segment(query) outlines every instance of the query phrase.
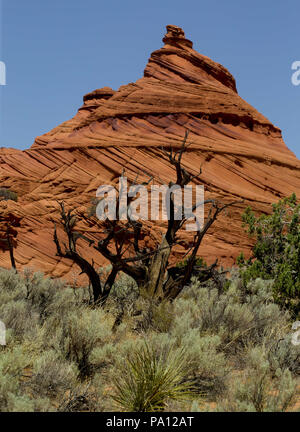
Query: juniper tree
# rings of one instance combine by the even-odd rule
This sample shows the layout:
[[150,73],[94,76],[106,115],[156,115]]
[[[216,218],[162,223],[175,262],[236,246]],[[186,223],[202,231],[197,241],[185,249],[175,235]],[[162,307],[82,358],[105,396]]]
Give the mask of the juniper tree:
[[242,253],[239,257],[237,261],[242,268],[243,281],[247,282],[258,277],[264,279],[274,281],[273,285],[274,297],[277,302],[283,306],[289,309],[296,315],[300,313],[300,206],[297,202],[297,198],[295,194],[280,200],[278,203],[272,205],[272,213],[269,215],[262,215],[257,218],[249,206],[243,214],[243,225],[247,228],[249,235],[255,238],[255,242],[251,256],[247,261]]

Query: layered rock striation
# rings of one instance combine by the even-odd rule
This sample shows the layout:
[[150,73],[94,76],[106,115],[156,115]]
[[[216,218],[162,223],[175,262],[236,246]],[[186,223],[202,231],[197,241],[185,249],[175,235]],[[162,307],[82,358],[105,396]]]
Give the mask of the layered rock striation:
[[[204,184],[207,198],[216,198],[225,201],[241,199],[245,202],[231,209],[230,214],[221,217],[205,238],[200,253],[209,263],[218,258],[223,265],[232,265],[240,250],[249,251],[251,245],[241,226],[241,213],[248,204],[257,212],[268,212],[270,204],[289,194],[300,191],[300,162],[284,143],[280,130],[238,95],[235,80],[226,68],[194,50],[192,42],[186,38],[182,29],[169,25],[163,41],[165,46],[152,53],[144,72],[144,77],[115,91],[107,87],[93,91],[84,96],[83,105],[72,119],[63,123],[44,135],[37,138],[29,150],[0,149],[0,184],[18,193],[18,204],[7,202],[22,219],[15,256],[18,266],[42,270],[47,274],[71,279],[77,277],[79,270],[70,262],[56,258],[53,240],[53,222],[58,220],[58,200],[64,200],[67,206],[74,208],[81,217],[80,227],[96,238],[98,228],[88,222],[87,211],[98,187],[103,184],[115,183],[125,167],[128,178],[135,178],[139,172],[141,182],[150,175],[165,184],[174,179],[174,171],[161,148],[179,147],[187,129],[189,133],[189,146],[182,160],[185,168],[196,174],[202,166],[200,183]],[[151,246],[163,231],[163,225],[149,221],[145,242]],[[100,265],[104,264],[103,259],[90,248],[82,246],[82,251],[86,257]],[[182,232],[182,247],[178,249],[174,258],[180,259],[191,240],[191,234]],[[0,266],[9,267],[9,255],[0,253]]]

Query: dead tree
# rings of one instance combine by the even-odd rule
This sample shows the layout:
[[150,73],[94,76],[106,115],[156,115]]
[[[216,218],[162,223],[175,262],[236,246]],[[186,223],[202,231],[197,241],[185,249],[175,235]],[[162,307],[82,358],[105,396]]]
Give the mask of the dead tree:
[[12,268],[16,270],[16,264],[14,254],[14,249],[17,245],[17,239],[18,233],[17,229],[20,225],[21,218],[11,213],[8,213],[0,216],[0,248],[3,252],[8,251],[10,255],[10,259]]
[[59,202],[60,208],[61,223],[66,234],[68,239],[68,244],[65,243],[63,244],[64,250],[62,249],[57,233],[56,224],[54,227],[54,240],[56,247],[57,252],[56,254],[57,256],[71,260],[78,265],[82,272],[88,276],[90,283],[92,287],[94,300],[96,303],[102,296],[102,289],[100,277],[99,273],[95,269],[93,264],[91,264],[85,259],[77,252],[77,239],[86,237],[75,230],[75,226],[77,221],[75,215],[73,215],[71,211],[66,212],[65,207],[63,202]]
[[[103,231],[101,239],[96,241],[91,239],[75,230],[76,219],[71,211],[66,213],[63,203],[60,203],[62,224],[68,239],[63,251],[58,238],[56,228],[54,232],[54,238],[58,256],[69,259],[76,263],[88,277],[93,289],[95,302],[105,303],[109,295],[118,273],[123,272],[135,280],[140,291],[158,301],[165,299],[174,300],[190,280],[192,275],[197,273],[202,280],[210,279],[217,265],[217,261],[209,267],[204,268],[197,265],[197,253],[204,237],[209,229],[224,210],[239,202],[232,202],[224,204],[212,199],[194,205],[192,211],[196,210],[197,206],[202,205],[209,206],[208,214],[201,229],[197,230],[184,267],[169,266],[170,257],[174,246],[178,244],[180,230],[187,221],[186,215],[182,212],[181,218],[175,217],[176,211],[174,200],[174,193],[170,193],[170,205],[166,232],[159,245],[150,250],[143,245],[142,234],[144,227],[142,222],[133,220],[130,216],[130,205],[134,198],[128,197],[127,206],[127,220],[125,221],[107,219],[102,223]],[[181,147],[178,151],[161,149],[163,153],[176,170],[176,182],[170,182],[168,186],[177,185],[182,189],[201,174],[201,169],[197,176],[191,175],[182,165],[182,157],[186,149],[188,134],[186,134]],[[76,246],[78,238],[85,240],[111,264],[112,268],[110,273],[105,282],[101,283],[100,277],[93,264],[88,263],[78,252]],[[120,203],[118,199],[116,212],[118,215]],[[150,184],[151,179],[146,183],[142,185]]]

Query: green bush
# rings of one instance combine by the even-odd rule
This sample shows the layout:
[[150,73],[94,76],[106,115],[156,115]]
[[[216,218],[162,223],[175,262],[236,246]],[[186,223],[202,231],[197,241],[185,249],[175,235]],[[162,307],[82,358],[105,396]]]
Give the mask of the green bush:
[[291,339],[291,335],[289,334],[287,335],[283,335],[282,338],[275,338],[273,342],[268,345],[268,351],[267,358],[269,362],[271,371],[275,377],[277,369],[286,369],[290,371],[294,376],[300,375],[300,345],[293,345]]
[[97,347],[102,346],[111,341],[112,337],[112,323],[107,320],[107,317],[104,311],[100,309],[93,310],[87,307],[80,309],[79,313],[74,311],[66,317],[60,330],[60,347],[63,352],[66,359],[70,361],[75,362],[79,370],[81,378],[84,378],[92,374],[93,368],[90,358],[92,351]]
[[33,362],[32,376],[30,380],[30,385],[35,394],[43,396],[54,396],[58,394],[63,394],[67,391],[75,387],[76,383],[76,379],[78,375],[78,371],[74,365],[60,358],[54,350],[44,352]]
[[242,356],[245,349],[249,344],[261,344],[267,336],[273,335],[288,323],[289,313],[280,310],[279,306],[274,303],[272,297],[272,286],[269,282],[259,279],[249,282],[245,291],[240,279],[232,280],[227,290],[222,292],[215,288],[208,287],[194,279],[192,283],[174,303],[174,321],[172,333],[183,340],[191,329],[199,329],[200,334],[219,335],[221,343],[220,348],[228,355],[232,354],[235,360],[240,359],[239,352]]
[[188,332],[183,340],[183,344],[185,348],[187,357],[191,365],[190,369],[191,373],[191,377],[194,383],[195,389],[200,394],[210,398],[214,397],[221,394],[225,391],[228,377],[231,369],[227,361],[224,353],[219,351],[221,344],[220,336],[201,336],[197,329],[193,329]]
[[173,306],[167,301],[163,301],[159,303],[151,298],[146,298],[140,297],[136,302],[133,309],[133,314],[137,316],[136,321],[135,327],[135,331],[142,334],[146,332],[152,331],[163,332],[168,332],[172,324],[174,318],[173,311]]
[[1,352],[0,361],[0,412],[4,412],[8,411],[12,412],[19,411],[34,411],[34,401],[28,396],[23,393],[21,386],[21,378],[24,372],[24,370],[30,362],[29,358],[24,353],[22,347],[18,347]]
[[243,270],[242,275],[245,282],[246,283],[253,279],[258,278],[269,280],[273,280],[273,288],[275,301],[284,307],[289,308],[296,316],[300,311],[300,225],[299,221],[300,211],[300,205],[297,205],[297,199],[295,194],[280,201],[272,206],[272,214],[256,217],[249,206],[243,215],[244,226],[248,228],[248,233],[255,238],[255,242],[252,257],[246,261],[242,253],[237,261]]
[[[19,274],[12,270],[2,270],[0,273],[0,317],[4,322],[7,329],[11,329],[16,337],[23,338],[31,336],[33,338],[36,334],[39,324],[43,324],[46,318],[52,314],[58,315],[57,305],[59,299],[64,298],[63,293],[63,283],[44,277],[43,273],[37,273],[33,274],[29,271],[25,271],[24,274]],[[74,295],[71,296],[74,303]]]
[[0,187],[0,201],[1,199],[5,200],[9,200],[18,201],[18,197],[17,193],[14,192],[8,189],[9,188]]
[[[195,265],[200,267],[207,268],[207,264],[203,258],[200,257],[196,259],[195,264]],[[175,266],[181,268],[186,266],[188,263],[188,258],[187,258],[183,260],[178,262]]]
[[219,404],[218,410],[223,411],[247,411],[264,412],[268,411],[279,412],[283,412],[289,410],[294,402],[297,394],[296,383],[291,374],[288,370],[277,369],[275,380],[270,373],[270,365],[266,357],[265,351],[263,347],[256,347],[251,349],[248,355],[248,363],[247,367],[242,373],[238,374],[232,382],[225,397]]

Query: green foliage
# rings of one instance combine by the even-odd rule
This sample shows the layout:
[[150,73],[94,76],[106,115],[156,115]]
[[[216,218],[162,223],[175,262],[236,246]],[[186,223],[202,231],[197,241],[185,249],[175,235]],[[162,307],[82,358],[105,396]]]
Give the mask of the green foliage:
[[0,187],[0,200],[9,200],[18,201],[18,197],[17,193],[14,192],[8,189],[9,188]]
[[275,377],[277,369],[287,369],[294,375],[300,375],[300,346],[292,344],[291,338],[291,334],[281,336],[283,337],[275,341],[271,344],[267,354],[267,358],[270,365],[270,369]]
[[92,310],[88,308],[82,308],[79,315],[75,311],[71,313],[64,319],[62,327],[59,331],[59,343],[66,359],[75,362],[79,370],[81,379],[91,375],[92,371],[92,365],[90,361],[90,356],[94,348],[109,343],[112,337],[111,323],[107,319],[107,317],[104,311],[100,309]]
[[54,396],[57,394],[63,393],[70,389],[72,389],[76,383],[76,379],[78,375],[78,371],[74,365],[60,358],[57,352],[50,350],[42,353],[33,363],[32,374],[30,384],[31,388],[36,394],[44,396]]
[[154,349],[145,344],[127,357],[126,361],[122,364],[118,376],[114,379],[115,393],[113,398],[118,405],[122,410],[134,412],[151,412],[162,411],[166,408],[168,399],[172,399],[176,400],[186,398],[191,395],[191,384],[183,381],[188,369],[188,365],[186,356],[183,350],[173,351],[169,346],[164,353],[159,355]]
[[202,395],[211,398],[223,393],[226,387],[226,383],[231,369],[227,362],[227,360],[224,352],[220,352],[221,342],[220,336],[212,335],[203,336],[196,328],[188,331],[183,341],[183,346],[185,347],[187,355],[191,364],[191,376],[194,382],[195,390]]
[[[205,261],[202,257],[200,257],[196,259],[195,264],[197,266],[205,268],[207,267],[207,263]],[[177,267],[182,268],[180,267],[185,267],[188,263],[188,258],[185,259],[177,263],[176,266]]]
[[[0,319],[7,325],[6,346],[0,346],[0,411],[109,411],[113,409],[150,411],[161,410],[189,411],[191,407],[190,393],[194,400],[193,409],[212,410],[212,401],[218,410],[248,411],[255,410],[292,410],[295,385],[299,373],[300,346],[291,344],[292,322],[289,314],[273,301],[272,280],[255,279],[246,283],[235,269],[226,282],[225,278],[203,282],[194,277],[191,283],[172,304],[166,301],[159,304],[144,297],[138,297],[135,284],[127,277],[117,279],[112,296],[104,307],[90,306],[88,289],[71,287],[60,282],[46,278],[41,274],[28,271],[18,274],[14,271],[0,270]],[[116,316],[124,311],[122,321],[115,327]]]
[[152,305],[152,329],[153,329],[158,332],[167,333],[169,332],[172,325],[173,319],[174,321],[173,305],[169,303],[169,302],[165,300],[157,304]]
[[250,344],[259,344],[270,334],[280,330],[288,322],[289,316],[287,312],[281,311],[278,305],[272,301],[272,283],[259,279],[252,281],[245,287],[240,279],[232,279],[227,290],[222,292],[216,288],[199,282],[195,278],[192,283],[175,303],[174,313],[175,317],[172,333],[183,340],[191,329],[198,329],[201,334],[219,335],[221,343],[220,348],[228,354],[233,354],[236,360],[239,359],[238,354],[242,355],[246,346]]
[[167,301],[158,302],[151,298],[144,298],[140,297],[136,302],[136,307],[138,310],[138,318],[135,326],[135,330],[141,333],[147,332],[152,330],[158,332],[168,332],[171,326],[174,319],[173,308],[172,304]]
[[300,205],[298,205],[296,195],[293,194],[289,197],[281,200],[272,206],[272,214],[256,217],[249,206],[243,215],[243,225],[248,227],[248,233],[255,238],[255,244],[253,250],[253,256],[247,261],[241,253],[238,262],[242,269],[243,279],[245,283],[249,282],[251,279],[260,278],[273,281],[274,300],[281,305],[289,309],[296,315],[300,313],[300,225],[299,221],[300,211]]
[[277,369],[275,380],[270,373],[270,365],[266,357],[266,353],[264,347],[255,347],[249,351],[247,361],[247,367],[242,373],[238,374],[228,390],[226,397],[220,403],[218,410],[225,411],[249,411],[262,412],[269,411],[282,412],[286,411],[295,400],[297,394],[296,385],[289,370]]
[[5,352],[1,352],[0,361],[0,412],[20,412],[45,411],[49,409],[49,402],[47,398],[42,398],[38,396],[35,398],[30,397],[28,394],[24,393],[24,385],[23,381],[25,376],[25,369],[30,363],[30,357],[26,353],[22,347],[18,346],[7,350]]

